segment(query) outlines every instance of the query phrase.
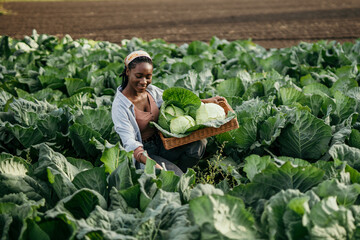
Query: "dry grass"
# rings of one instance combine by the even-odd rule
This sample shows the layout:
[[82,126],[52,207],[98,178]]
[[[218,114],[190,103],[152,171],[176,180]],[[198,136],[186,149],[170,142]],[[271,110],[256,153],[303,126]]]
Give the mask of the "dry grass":
[[[114,1],[112,0],[6,0],[6,2],[78,2],[95,1]],[[0,1],[1,3],[1,0]]]
[[[3,15],[7,15],[14,14],[13,12],[5,8],[4,5],[5,2],[76,2],[93,1],[100,1],[98,0],[0,0],[0,16]],[[109,1],[107,0],[99,0],[102,1]]]
[[2,3],[0,3],[0,15],[6,15],[10,13],[10,11],[5,9],[6,8],[4,8]]
[[5,15],[16,14],[10,10],[5,8],[4,5],[5,1],[0,0],[0,17],[1,15]]

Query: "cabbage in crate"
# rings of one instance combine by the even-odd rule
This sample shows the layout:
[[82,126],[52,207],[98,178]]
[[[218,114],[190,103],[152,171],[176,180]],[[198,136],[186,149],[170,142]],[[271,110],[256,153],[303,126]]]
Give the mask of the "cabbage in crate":
[[226,116],[224,109],[219,105],[214,103],[204,103],[206,104],[201,104],[201,106],[197,109],[196,114],[196,124],[200,125],[211,121],[222,120],[223,120],[227,117]]
[[[182,88],[178,87],[174,87],[165,90],[163,94],[163,99],[164,101],[161,107],[159,116],[158,123],[161,128],[160,130],[159,127],[155,125],[158,129],[164,133],[161,129],[164,129],[170,133],[170,121],[174,118],[180,116],[186,115],[190,115],[191,117],[195,118],[196,111],[199,107],[201,105],[201,101],[199,97],[195,94],[189,90]],[[169,134],[164,134],[167,135]]]
[[186,115],[185,114],[184,110],[183,110],[180,108],[173,105],[172,105],[165,107],[165,113],[170,116],[171,119],[175,117],[182,116]]
[[183,116],[179,116],[174,118],[170,121],[170,129],[171,133],[179,134],[183,134],[184,133],[189,129],[195,126],[196,125],[195,121],[191,116],[187,115]]
[[224,110],[221,106],[214,103],[202,103],[200,98],[190,90],[178,87],[175,87],[164,90],[163,97],[164,103],[161,105],[158,123],[151,122],[153,125],[167,137],[175,137],[179,138],[187,136],[192,132],[201,128],[208,127],[213,127],[217,128],[234,118],[235,114],[231,112],[229,112],[227,117]]

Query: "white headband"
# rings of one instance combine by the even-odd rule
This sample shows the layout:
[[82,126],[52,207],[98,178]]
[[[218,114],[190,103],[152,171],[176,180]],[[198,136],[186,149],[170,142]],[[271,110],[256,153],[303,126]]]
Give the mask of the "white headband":
[[126,67],[128,67],[129,63],[135,59],[136,58],[144,56],[145,57],[150,58],[148,59],[152,60],[150,56],[147,52],[140,50],[139,51],[135,51],[131,53],[125,58],[124,62]]

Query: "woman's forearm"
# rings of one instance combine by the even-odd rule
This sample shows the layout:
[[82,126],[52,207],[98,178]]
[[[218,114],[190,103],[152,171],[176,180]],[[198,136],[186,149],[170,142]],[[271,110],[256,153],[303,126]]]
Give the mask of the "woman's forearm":
[[219,96],[215,96],[215,97],[205,99],[201,99],[202,102],[205,103],[213,103],[226,102],[226,99],[223,97]]
[[147,156],[146,158],[145,154],[142,153],[141,156],[140,156],[138,161],[143,164],[145,165],[146,164]]

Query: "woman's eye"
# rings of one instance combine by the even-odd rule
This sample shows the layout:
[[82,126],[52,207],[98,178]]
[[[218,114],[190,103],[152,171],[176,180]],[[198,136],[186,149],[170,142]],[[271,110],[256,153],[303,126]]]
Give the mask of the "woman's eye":
[[[135,77],[139,79],[144,78],[144,76],[140,75],[135,75]],[[145,76],[146,79],[152,79],[152,76]]]

